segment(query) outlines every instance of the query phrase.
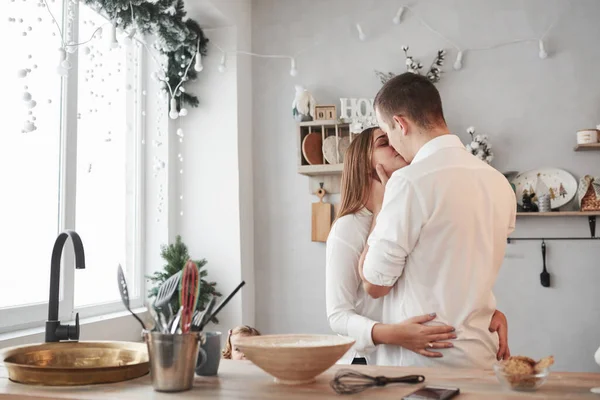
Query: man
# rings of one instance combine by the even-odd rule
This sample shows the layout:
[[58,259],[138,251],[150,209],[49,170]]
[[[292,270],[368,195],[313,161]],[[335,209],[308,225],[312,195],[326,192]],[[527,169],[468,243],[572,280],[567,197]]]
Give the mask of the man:
[[[377,94],[374,105],[379,125],[388,135],[391,144],[410,165],[393,173],[388,182],[382,168],[377,167],[382,183],[386,184],[383,203],[359,266],[365,289],[373,297],[384,297],[383,323],[396,323],[418,315],[436,313],[436,322],[455,327],[457,338],[449,349],[432,342],[417,348],[387,347],[382,362],[387,365],[468,367],[489,369],[495,361],[498,345],[497,336],[488,330],[496,304],[492,289],[504,256],[507,236],[514,230],[516,207],[515,194],[503,175],[467,152],[457,136],[450,134],[444,118],[440,96],[434,85],[426,77],[406,72],[388,81]],[[433,354],[439,358],[427,358]]]

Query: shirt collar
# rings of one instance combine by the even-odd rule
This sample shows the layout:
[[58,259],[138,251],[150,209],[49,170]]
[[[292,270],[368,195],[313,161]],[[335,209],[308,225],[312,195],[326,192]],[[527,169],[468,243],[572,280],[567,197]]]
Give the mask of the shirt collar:
[[457,135],[451,134],[445,134],[432,139],[420,148],[413,159],[411,164],[422,160],[445,148],[460,148],[464,149],[464,146],[460,140]]

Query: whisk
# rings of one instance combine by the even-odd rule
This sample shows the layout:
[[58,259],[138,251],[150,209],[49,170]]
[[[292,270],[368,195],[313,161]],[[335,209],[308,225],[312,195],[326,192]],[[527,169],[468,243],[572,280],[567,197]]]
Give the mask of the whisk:
[[360,373],[350,369],[342,369],[336,373],[335,377],[330,383],[333,390],[339,394],[354,394],[359,393],[371,387],[379,386],[380,387],[384,386],[390,383],[406,383],[415,384],[424,382],[426,378],[422,375],[411,375],[391,378],[383,376],[377,376],[375,377]]

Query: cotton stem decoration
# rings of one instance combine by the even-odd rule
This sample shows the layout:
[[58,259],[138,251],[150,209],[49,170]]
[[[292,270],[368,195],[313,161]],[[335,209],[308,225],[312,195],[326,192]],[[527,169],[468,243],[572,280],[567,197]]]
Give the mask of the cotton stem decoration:
[[[442,49],[438,50],[437,54],[426,73],[427,78],[433,83],[437,83],[441,78],[442,70],[441,71],[445,57],[445,51]],[[408,54],[409,46],[403,46],[402,49],[404,52],[406,57],[405,62],[407,72],[413,73],[421,75],[422,74],[423,64]],[[386,73],[378,71],[374,71],[379,78],[383,85],[397,74],[390,72]]]
[[466,145],[466,149],[472,154],[486,163],[490,165],[494,157],[492,150],[492,145],[489,143],[487,135],[475,135],[475,128],[470,126],[467,130],[471,137],[471,143]]
[[[429,68],[426,74],[427,77],[431,82],[436,83],[440,80],[441,76],[441,69],[445,56],[445,51],[442,49],[438,51],[436,56]],[[409,46],[403,46],[403,50],[405,54],[406,58],[406,65],[407,71],[421,75],[421,71],[423,66],[418,60],[416,61],[408,54]]]

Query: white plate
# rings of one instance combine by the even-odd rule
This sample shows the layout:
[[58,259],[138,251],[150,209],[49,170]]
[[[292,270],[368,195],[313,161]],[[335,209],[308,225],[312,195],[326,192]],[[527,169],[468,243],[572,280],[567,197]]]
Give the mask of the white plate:
[[343,163],[344,159],[345,152],[348,147],[350,142],[347,136],[337,138],[337,151],[336,150],[336,137],[332,135],[327,137],[323,143],[323,154],[325,158],[329,164],[338,164],[338,159],[336,159],[336,152],[339,152],[339,163]]
[[541,168],[521,173],[514,177],[511,181],[515,186],[518,205],[522,205],[523,190],[536,190],[538,178],[549,188],[551,196],[551,208],[555,209],[563,206],[572,200],[577,193],[578,182],[569,172],[556,168]]

